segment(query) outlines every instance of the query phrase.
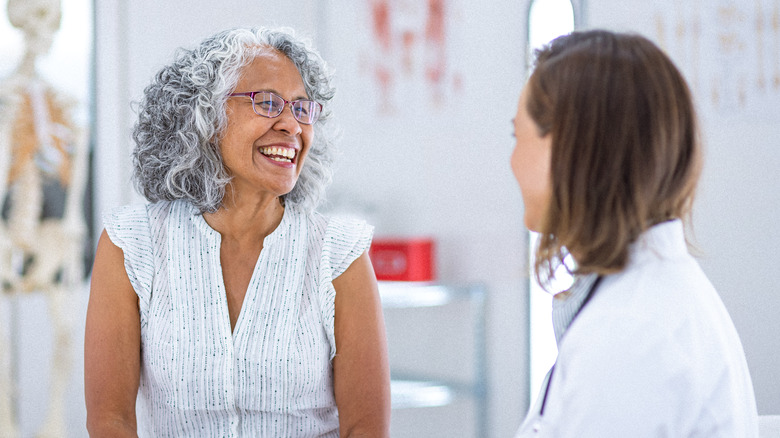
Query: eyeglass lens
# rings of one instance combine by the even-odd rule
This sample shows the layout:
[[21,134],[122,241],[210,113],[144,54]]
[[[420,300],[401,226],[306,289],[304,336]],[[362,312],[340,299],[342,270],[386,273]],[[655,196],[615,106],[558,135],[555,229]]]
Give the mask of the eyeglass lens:
[[[259,115],[271,118],[279,116],[284,109],[285,105],[285,100],[279,96],[270,92],[262,91],[254,94],[254,100],[253,100],[255,112]],[[313,124],[319,117],[321,109],[320,105],[316,102],[309,100],[296,100],[289,103],[294,117],[300,122],[306,124]]]

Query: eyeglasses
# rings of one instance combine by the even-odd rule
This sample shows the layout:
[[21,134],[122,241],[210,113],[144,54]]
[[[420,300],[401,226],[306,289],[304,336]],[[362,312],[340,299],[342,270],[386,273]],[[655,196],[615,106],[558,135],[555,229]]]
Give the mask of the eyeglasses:
[[236,93],[230,94],[229,97],[242,96],[250,97],[253,103],[253,110],[258,115],[269,118],[275,118],[279,116],[284,109],[285,105],[289,104],[292,113],[295,119],[303,124],[310,125],[314,123],[318,120],[322,110],[322,104],[311,100],[302,100],[288,101],[273,92],[267,91],[253,91],[255,92]]

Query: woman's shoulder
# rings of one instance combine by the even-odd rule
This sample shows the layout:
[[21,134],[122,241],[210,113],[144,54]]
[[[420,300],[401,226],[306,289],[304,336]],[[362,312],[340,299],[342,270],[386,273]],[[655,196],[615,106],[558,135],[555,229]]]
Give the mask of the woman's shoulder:
[[305,221],[307,227],[310,231],[314,231],[321,235],[327,227],[330,217],[327,215],[317,211],[306,212],[306,211],[298,207],[292,207],[295,214]]
[[352,240],[357,239],[367,234],[371,235],[374,228],[363,219],[351,216],[325,214],[315,211],[306,215],[307,224],[311,237],[319,241],[344,240]]
[[[718,349],[729,349],[736,333],[725,308],[713,286],[694,261],[683,258],[663,259],[634,266],[624,272],[605,277],[588,306],[575,323],[570,337],[572,342],[584,344],[594,357],[616,350],[632,351],[631,356],[638,356],[643,346],[660,357],[665,354],[690,363],[699,362],[704,363],[710,353],[716,354]],[[698,358],[694,351],[704,351],[696,345],[708,345],[707,350]]]
[[114,207],[103,213],[103,218],[106,225],[145,224],[152,224],[156,222],[164,221],[170,214],[179,211],[191,211],[190,204],[184,201],[160,201],[153,203],[132,203]]
[[102,213],[103,224],[106,230],[113,239],[115,234],[120,233],[132,232],[134,234],[148,228],[149,223],[146,204],[136,203],[138,204],[128,204],[114,207]]

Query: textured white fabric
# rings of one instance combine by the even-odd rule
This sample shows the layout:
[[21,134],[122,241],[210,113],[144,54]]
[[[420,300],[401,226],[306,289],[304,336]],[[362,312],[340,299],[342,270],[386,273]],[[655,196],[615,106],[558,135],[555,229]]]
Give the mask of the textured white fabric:
[[670,221],[653,227],[632,246],[629,265],[623,272],[604,277],[591,299],[562,337],[543,417],[539,417],[539,404],[531,410],[516,436],[570,438],[641,437],[756,437],[758,433],[755,397],[742,346],[734,326],[720,298],[696,262],[687,252],[681,221]]
[[598,277],[595,273],[590,275],[578,276],[575,280],[574,284],[565,292],[555,295],[552,301],[552,314],[553,330],[556,341],[556,344],[560,345],[563,335],[581,308],[591,288]]
[[124,251],[126,271],[139,298],[142,346],[139,424],[148,429],[139,436],[164,437],[338,437],[338,416],[333,393],[331,360],[336,352],[334,334],[334,289],[331,282],[369,247],[373,229],[363,222],[305,213],[289,205],[278,228],[264,240],[233,334],[231,330],[220,261],[220,234],[211,228],[194,208],[184,201],[120,207],[103,216],[110,240]]

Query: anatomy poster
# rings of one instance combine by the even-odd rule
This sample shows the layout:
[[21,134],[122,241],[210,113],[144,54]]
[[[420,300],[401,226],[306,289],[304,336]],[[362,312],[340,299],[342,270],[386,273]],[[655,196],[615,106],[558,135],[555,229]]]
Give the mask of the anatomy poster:
[[754,119],[780,118],[778,114],[767,110],[780,102],[780,0],[693,0],[689,2],[667,1],[655,6],[654,17],[654,36],[684,72],[697,99],[699,109],[713,115]]
[[392,115],[402,111],[408,114],[409,109],[431,111],[444,110],[454,96],[464,88],[461,64],[463,57],[458,55],[460,40],[466,36],[458,32],[458,27],[464,23],[464,15],[454,0],[371,0],[364,2],[334,2],[328,25],[331,39],[340,49],[349,51],[351,64],[349,68],[355,76],[350,78],[350,84],[363,83],[366,91],[370,91],[370,101],[363,110],[371,111],[378,115]]

